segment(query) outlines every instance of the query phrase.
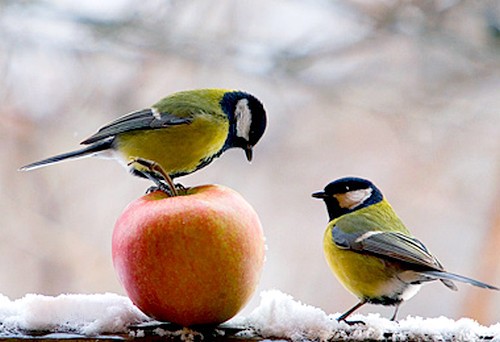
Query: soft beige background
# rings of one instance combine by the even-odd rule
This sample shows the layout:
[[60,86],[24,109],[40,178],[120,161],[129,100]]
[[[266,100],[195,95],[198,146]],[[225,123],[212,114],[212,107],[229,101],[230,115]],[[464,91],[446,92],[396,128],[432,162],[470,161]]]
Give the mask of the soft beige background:
[[[66,163],[25,174],[15,171],[20,165],[74,148],[103,124],[121,114],[150,105],[163,96],[178,90],[206,87],[226,87],[247,90],[262,99],[269,114],[269,129],[255,150],[254,163],[246,163],[242,150],[228,152],[206,169],[182,179],[182,184],[222,183],[242,193],[260,214],[267,238],[267,260],[259,290],[277,288],[302,301],[332,313],[343,311],[357,301],[333,278],[322,255],[322,234],[327,222],[325,206],[309,196],[335,178],[353,174],[369,178],[380,187],[414,234],[425,242],[449,270],[499,285],[500,213],[500,48],[499,31],[500,9],[498,1],[297,1],[146,1],[136,2],[127,0],[70,2],[53,0],[24,2],[0,0],[0,175],[0,292],[14,299],[31,292],[44,294],[110,292],[123,293],[111,265],[110,240],[114,221],[129,202],[141,195],[150,184],[130,176],[115,162],[91,159]],[[409,315],[462,317],[468,315],[488,325],[500,320],[500,293],[460,285],[458,294],[437,283],[426,285],[416,297],[401,307],[400,318]],[[368,306],[362,312],[380,312],[388,317],[392,309]],[[245,312],[259,304],[257,293]]]

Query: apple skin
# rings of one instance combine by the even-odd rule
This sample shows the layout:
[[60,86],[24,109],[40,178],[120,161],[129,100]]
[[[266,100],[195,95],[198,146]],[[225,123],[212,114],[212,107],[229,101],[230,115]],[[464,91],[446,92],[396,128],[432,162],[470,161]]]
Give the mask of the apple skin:
[[132,302],[147,315],[161,321],[168,321],[184,326],[222,323],[237,314],[248,301],[256,289],[264,263],[265,247],[262,227],[256,212],[240,194],[229,188],[218,185],[205,185],[188,189],[184,195],[169,197],[161,191],[150,193],[129,204],[115,224],[112,239],[112,252],[113,264],[121,283]]

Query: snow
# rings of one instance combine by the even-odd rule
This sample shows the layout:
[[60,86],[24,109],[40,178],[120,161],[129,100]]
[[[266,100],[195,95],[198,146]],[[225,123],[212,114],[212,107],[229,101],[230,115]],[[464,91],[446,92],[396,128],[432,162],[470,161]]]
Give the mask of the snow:
[[336,340],[348,338],[352,340],[383,340],[390,339],[399,341],[408,340],[444,340],[473,341],[485,336],[494,341],[500,341],[500,322],[486,328],[470,318],[462,318],[456,321],[445,317],[432,318],[408,317],[398,322],[394,322],[377,314],[370,314],[366,316],[358,314],[353,314],[351,320],[362,320],[366,325],[354,325],[350,326],[343,322],[339,324],[336,320],[340,313],[328,315],[320,309],[294,300],[292,296],[283,293],[277,290],[261,292],[261,304],[245,318],[236,318],[231,322],[249,327],[245,333],[249,335],[256,334],[266,338],[270,337],[289,339],[293,341],[310,340]]
[[[337,322],[338,313],[329,315],[320,309],[297,301],[293,297],[278,290],[270,290],[261,292],[261,304],[246,317],[238,316],[226,323],[223,327],[237,328],[237,336],[243,338],[252,338],[256,337],[288,339],[294,341],[310,340],[321,341],[345,339],[356,340],[434,340],[444,340],[473,341],[483,337],[493,341],[500,341],[500,322],[490,326],[483,326],[471,319],[463,318],[456,321],[445,317],[432,318],[408,317],[398,322],[393,322],[376,314],[362,315],[353,313],[352,320],[363,320],[366,325],[349,325]],[[148,333],[158,336],[178,337],[182,340],[192,340],[201,333],[185,328],[176,331],[164,330],[159,322],[152,321],[135,307],[127,297],[111,293],[90,295],[78,294],[67,294],[54,297],[34,294],[30,294],[14,301],[0,294],[0,338],[4,337],[21,336],[28,332],[44,332],[48,338],[73,336],[67,334],[76,334],[88,336],[97,336],[105,334],[128,334],[132,337],[143,337]],[[136,329],[129,331],[129,326],[142,323],[144,330]]]
[[261,303],[245,320],[244,325],[250,326],[262,336],[267,337],[290,338],[296,340],[305,339],[325,339],[330,333],[332,321],[323,311],[317,308],[294,301],[292,297],[277,290],[266,291],[261,293]]
[[77,294],[64,294],[56,297],[33,294],[29,294],[20,299],[13,301],[0,294],[0,336],[18,334],[24,331],[57,331],[69,332],[86,335],[96,335],[104,333],[116,333],[125,332],[128,325],[148,320],[146,316],[134,306],[128,298],[115,294],[108,293],[91,295]]

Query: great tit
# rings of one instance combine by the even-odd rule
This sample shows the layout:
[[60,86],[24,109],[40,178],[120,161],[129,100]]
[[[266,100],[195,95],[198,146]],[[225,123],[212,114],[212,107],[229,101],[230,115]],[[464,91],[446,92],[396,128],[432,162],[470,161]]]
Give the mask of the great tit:
[[20,167],[22,171],[31,170],[62,161],[90,156],[98,156],[116,159],[129,169],[132,174],[151,179],[159,187],[176,194],[176,190],[172,180],[177,177],[192,173],[206,166],[228,149],[235,147],[241,148],[245,151],[247,160],[252,161],[252,149],[262,136],[265,130],[267,121],[265,109],[260,101],[254,96],[242,91],[219,89],[200,89],[178,92],[167,96],[149,108],[132,112],[120,117],[99,129],[98,132],[81,142],[85,147],[78,150],[58,155]]
[[359,303],[341,315],[337,320],[349,323],[346,318],[366,303],[396,306],[391,320],[395,320],[400,304],[417,293],[423,283],[437,279],[452,290],[458,290],[453,281],[459,281],[487,289],[500,290],[496,287],[467,277],[445,271],[442,265],[420,241],[412,236],[378,188],[370,180],[349,177],[336,180],[328,184],[323,190],[312,194],[314,198],[324,199],[329,217],[329,223],[325,232],[323,242],[326,259],[333,272],[344,287],[359,298]]

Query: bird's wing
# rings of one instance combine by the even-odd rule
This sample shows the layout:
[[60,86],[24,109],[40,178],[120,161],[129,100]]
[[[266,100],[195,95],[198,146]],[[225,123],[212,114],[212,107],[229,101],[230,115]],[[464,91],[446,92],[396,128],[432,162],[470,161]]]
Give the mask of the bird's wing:
[[339,248],[346,249],[361,253],[366,253],[393,260],[408,263],[428,269],[441,271],[443,268],[439,262],[418,239],[409,236],[401,233],[391,231],[387,232],[383,231],[375,230],[348,233],[335,225],[332,230],[332,240]]
[[81,144],[90,144],[114,136],[118,134],[135,130],[154,129],[164,128],[177,125],[188,124],[192,122],[192,117],[180,117],[170,113],[162,113],[153,108],[149,108],[133,112],[125,115],[100,128],[98,132],[81,142]]

